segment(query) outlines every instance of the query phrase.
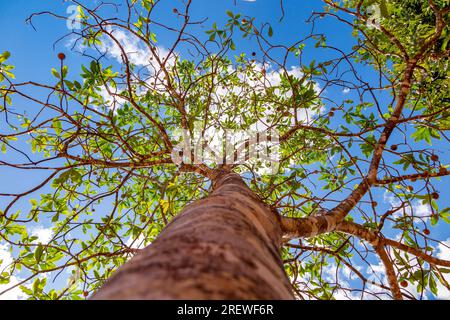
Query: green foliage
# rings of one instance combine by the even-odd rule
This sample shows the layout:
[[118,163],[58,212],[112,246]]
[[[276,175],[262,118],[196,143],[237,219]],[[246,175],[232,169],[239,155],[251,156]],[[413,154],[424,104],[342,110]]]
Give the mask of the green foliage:
[[[312,34],[287,45],[269,45],[275,38],[276,25],[263,24],[259,29],[256,19],[227,11],[224,26],[213,23],[197,38],[185,31],[175,47],[166,51],[161,49],[158,25],[152,18],[157,3],[151,0],[133,0],[129,24],[98,24],[92,12],[78,5],[78,17],[82,23],[81,39],[90,62],[70,71],[64,63],[50,70],[51,84],[34,86],[48,91],[44,98],[23,96],[22,88],[11,86],[14,77],[8,51],[0,54],[0,114],[6,118],[0,137],[1,151],[8,156],[18,148],[31,151],[26,163],[7,163],[19,169],[39,168],[48,172],[48,177],[35,189],[18,197],[29,197],[29,202],[19,211],[14,200],[0,210],[0,232],[3,240],[12,244],[13,264],[0,272],[0,284],[9,284],[11,276],[22,272],[33,275],[33,281],[19,286],[31,299],[81,299],[98,288],[120,266],[136,253],[136,248],[150,244],[170,221],[188,204],[209,194],[211,183],[207,177],[172,162],[170,152],[181,140],[180,127],[192,133],[199,129],[256,130],[260,126],[278,129],[281,138],[279,170],[271,176],[258,161],[235,166],[234,170],[242,174],[251,189],[281,215],[300,218],[315,215],[320,209],[331,209],[355,189],[370,168],[377,150],[384,154],[376,177],[381,180],[407,174],[418,175],[420,190],[412,192],[410,182],[401,180],[374,186],[398,199],[404,211],[395,215],[378,211],[374,195],[369,193],[357,204],[346,219],[358,222],[369,230],[399,235],[405,244],[428,251],[431,247],[419,227],[429,222],[415,215],[411,208],[418,204],[429,206],[431,211],[429,227],[450,222],[449,208],[441,209],[430,178],[445,176],[445,161],[436,157],[435,143],[441,143],[450,125],[449,98],[448,25],[444,26],[436,40],[422,52],[423,46],[436,32],[434,14],[426,1],[347,1],[327,2],[325,13],[355,11],[360,3],[359,13],[351,15],[354,40],[353,51],[329,58],[319,55],[309,59],[305,49],[336,51],[325,35]],[[299,297],[331,299],[345,286],[329,279],[323,272],[335,266],[337,273],[357,261],[364,265],[364,257],[373,253],[352,237],[335,231],[282,247],[286,271],[294,283]],[[405,280],[419,291],[429,290],[435,295],[447,269],[432,267],[419,258],[420,271],[414,266],[410,254],[392,250],[400,281]],[[414,68],[400,119],[392,119],[409,59],[419,53],[423,55]],[[132,43],[135,38],[146,59],[136,59],[136,52],[121,51],[113,62],[110,45],[121,38],[114,34],[120,31]],[[71,270],[67,285],[57,290],[39,275]],[[404,140],[393,146],[378,140],[391,121],[403,121],[395,124],[394,135],[401,131]],[[363,92],[338,101],[326,95],[333,86],[351,88]],[[33,233],[33,226],[44,223],[51,226],[52,238],[42,244]],[[262,45],[258,52],[244,53],[238,45],[242,39]],[[379,78],[375,84],[357,74],[353,67],[367,68]],[[374,24],[369,20],[374,4],[381,10]],[[21,100],[15,100],[18,96],[31,104],[20,111]],[[209,170],[218,169],[219,163],[207,163]],[[282,51],[285,59],[271,52],[276,48]],[[440,9],[449,4],[444,1],[435,1]],[[354,79],[348,80],[342,75],[352,72]],[[294,67],[287,65],[287,59],[295,62]],[[171,14],[183,16],[178,9]]]

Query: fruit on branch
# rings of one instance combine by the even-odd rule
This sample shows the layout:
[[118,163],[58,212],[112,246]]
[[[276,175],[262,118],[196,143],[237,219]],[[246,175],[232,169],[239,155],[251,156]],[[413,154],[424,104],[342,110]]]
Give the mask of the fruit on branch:
[[403,287],[407,287],[408,286],[408,282],[405,280],[404,280],[400,282],[400,285]]
[[437,200],[438,198],[439,200],[439,194],[437,192],[433,192],[431,195],[433,199]]
[[66,58],[65,54],[63,53],[58,53],[58,59],[63,60]]
[[391,150],[396,151],[398,148],[398,146],[394,144],[394,145],[391,146]]
[[432,161],[438,161],[439,159],[439,158],[436,154],[432,154],[430,158]]
[[428,229],[424,229],[423,232],[425,235],[429,235],[430,234],[430,230]]

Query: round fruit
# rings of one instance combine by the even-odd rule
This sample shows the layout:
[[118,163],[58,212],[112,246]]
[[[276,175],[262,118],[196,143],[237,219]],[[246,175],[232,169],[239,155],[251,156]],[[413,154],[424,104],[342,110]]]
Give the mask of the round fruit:
[[423,232],[425,235],[429,235],[430,234],[430,230],[428,229],[424,229]]
[[377,202],[373,201],[372,204],[373,207],[376,207],[377,206]]
[[83,294],[84,297],[86,297],[90,294],[86,291],[84,291]]
[[439,159],[440,158],[436,155],[435,154],[431,155],[430,159],[433,161],[438,161]]
[[172,11],[174,11],[172,12],[176,14],[177,12],[178,14],[178,10],[175,8],[174,7]]
[[408,282],[405,280],[404,280],[400,282],[400,285],[403,287],[407,287],[408,286]]
[[408,187],[407,185],[407,190],[411,192],[414,190],[414,187],[410,185]]
[[247,22],[247,20],[246,19],[242,19],[241,22],[242,24],[246,24]]
[[439,194],[437,192],[433,192],[431,195],[433,199],[437,200],[438,198],[439,200]]
[[256,53],[254,52],[251,53],[252,56],[256,56]]
[[396,145],[392,145],[391,147],[391,151],[392,150],[394,151],[398,149],[398,146]]
[[444,174],[446,174],[447,173],[447,169],[444,167],[440,167],[439,169],[439,173]]
[[64,60],[65,58],[65,54],[63,53],[58,53],[58,57],[60,60]]

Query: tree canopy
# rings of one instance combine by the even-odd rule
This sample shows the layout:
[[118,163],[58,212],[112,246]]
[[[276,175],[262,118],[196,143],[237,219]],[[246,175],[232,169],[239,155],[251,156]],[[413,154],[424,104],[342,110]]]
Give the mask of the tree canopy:
[[[97,289],[114,271],[144,246],[149,244],[186,204],[207,196],[216,175],[226,167],[240,174],[259,198],[284,217],[297,218],[334,214],[346,223],[331,230],[298,238],[293,230],[281,249],[284,264],[299,299],[389,299],[397,292],[410,299],[449,297],[450,245],[449,239],[450,205],[446,188],[449,172],[448,140],[450,97],[449,83],[450,31],[450,0],[367,0],[317,1],[322,9],[314,11],[303,24],[304,34],[278,38],[277,30],[288,18],[291,1],[280,1],[278,22],[272,24],[239,12],[239,6],[222,14],[227,16],[225,23],[211,21],[192,9],[192,0],[174,3],[160,0],[117,0],[94,5],[89,1],[71,1],[76,11],[70,16],[49,11],[33,13],[27,21],[33,28],[46,18],[64,21],[70,29],[60,40],[72,50],[55,55],[50,81],[15,80],[11,54],[7,50],[0,54],[0,170],[5,177],[17,177],[23,181],[22,190],[10,192],[6,178],[0,190],[0,297],[20,289],[24,297],[35,299],[82,299]],[[276,166],[250,157],[235,163],[223,163],[222,155],[211,151],[208,159],[193,162],[193,154],[181,152],[185,135],[202,137],[206,145],[221,145],[225,132],[238,140],[243,132],[264,132],[268,130],[278,131]],[[67,66],[71,56],[81,55],[86,63],[75,68]],[[333,27],[349,30],[346,37],[333,39]],[[45,240],[34,231],[44,225],[50,231]]]

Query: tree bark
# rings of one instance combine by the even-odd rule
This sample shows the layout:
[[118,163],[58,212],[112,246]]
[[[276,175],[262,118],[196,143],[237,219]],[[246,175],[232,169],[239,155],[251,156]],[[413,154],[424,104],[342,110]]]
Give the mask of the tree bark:
[[293,291],[284,270],[280,257],[281,229],[278,215],[262,203],[245,184],[239,175],[231,173],[219,178],[214,186],[214,191],[206,198],[190,204],[165,228],[154,242],[140,252],[128,262],[117,270],[113,276],[93,295],[92,299],[294,299]]

